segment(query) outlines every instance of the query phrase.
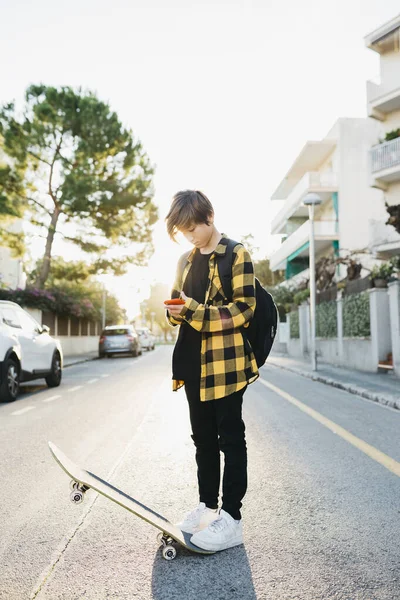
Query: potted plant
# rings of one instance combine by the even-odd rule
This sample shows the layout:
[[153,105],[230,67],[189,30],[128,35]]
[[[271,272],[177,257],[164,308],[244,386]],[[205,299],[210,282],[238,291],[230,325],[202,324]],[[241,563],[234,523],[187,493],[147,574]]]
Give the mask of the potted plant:
[[400,279],[400,255],[396,256],[393,256],[390,260],[391,265],[392,263],[393,269],[393,274],[397,276],[398,279]]
[[383,288],[387,287],[388,280],[392,277],[394,269],[393,265],[389,262],[382,263],[384,264],[374,266],[371,271],[370,277],[372,281],[375,288]]
[[297,306],[303,303],[306,303],[310,295],[310,289],[308,288],[297,292],[294,296],[293,300],[294,302]]
[[390,141],[399,137],[400,137],[400,128],[398,128],[396,129],[386,133],[385,137],[385,141]]

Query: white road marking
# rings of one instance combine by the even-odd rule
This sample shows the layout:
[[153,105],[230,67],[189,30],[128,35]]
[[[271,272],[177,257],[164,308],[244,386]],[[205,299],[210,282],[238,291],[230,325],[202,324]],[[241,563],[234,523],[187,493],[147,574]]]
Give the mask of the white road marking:
[[61,398],[61,395],[57,395],[44,399],[43,400],[44,404],[45,403],[53,401],[59,398]]
[[84,386],[78,385],[80,386],[76,386],[67,390],[69,392],[74,392],[82,388]]
[[87,382],[88,384],[92,384],[98,381],[100,379],[96,378],[94,379],[93,379]]
[[37,407],[31,406],[29,406],[24,408],[13,412],[12,415],[17,416],[25,413],[36,408]]

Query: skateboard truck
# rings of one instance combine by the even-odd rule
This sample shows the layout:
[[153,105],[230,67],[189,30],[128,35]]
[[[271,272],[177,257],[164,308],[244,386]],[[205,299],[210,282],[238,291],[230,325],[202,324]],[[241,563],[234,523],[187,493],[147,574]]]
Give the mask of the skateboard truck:
[[157,539],[159,543],[163,546],[162,550],[162,554],[165,560],[173,560],[176,556],[177,552],[175,547],[173,545],[174,539],[164,532],[157,535]]

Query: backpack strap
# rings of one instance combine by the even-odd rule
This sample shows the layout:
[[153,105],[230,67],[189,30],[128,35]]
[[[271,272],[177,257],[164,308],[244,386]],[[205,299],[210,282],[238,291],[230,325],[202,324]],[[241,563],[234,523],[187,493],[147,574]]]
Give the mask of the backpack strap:
[[184,271],[188,261],[188,258],[192,251],[190,250],[186,252],[179,258],[177,272],[179,276],[182,288],[182,280]]
[[224,255],[219,255],[217,259],[218,263],[218,269],[222,287],[225,295],[229,302],[232,302],[233,298],[232,279],[233,251],[236,246],[241,243],[235,241],[231,239],[227,239],[226,247],[226,251]]

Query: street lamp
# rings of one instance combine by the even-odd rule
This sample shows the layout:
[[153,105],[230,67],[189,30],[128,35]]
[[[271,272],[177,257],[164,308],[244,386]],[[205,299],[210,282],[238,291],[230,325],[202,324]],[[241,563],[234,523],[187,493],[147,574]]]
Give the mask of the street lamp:
[[315,251],[314,228],[314,210],[315,206],[321,204],[322,201],[319,195],[315,193],[308,193],[303,200],[303,204],[308,207],[310,226],[309,255],[310,287],[310,310],[311,332],[311,362],[313,371],[317,371],[316,346],[316,295],[315,272]]
[[102,327],[104,330],[106,323],[106,288],[104,283],[103,281],[102,298]]

